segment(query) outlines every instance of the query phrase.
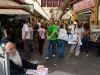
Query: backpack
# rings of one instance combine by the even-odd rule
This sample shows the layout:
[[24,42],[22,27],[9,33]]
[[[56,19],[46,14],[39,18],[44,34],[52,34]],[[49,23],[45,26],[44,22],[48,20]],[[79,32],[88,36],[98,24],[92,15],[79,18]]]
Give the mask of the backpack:
[[34,27],[35,30],[38,30],[39,29],[39,25],[37,24],[35,24]]

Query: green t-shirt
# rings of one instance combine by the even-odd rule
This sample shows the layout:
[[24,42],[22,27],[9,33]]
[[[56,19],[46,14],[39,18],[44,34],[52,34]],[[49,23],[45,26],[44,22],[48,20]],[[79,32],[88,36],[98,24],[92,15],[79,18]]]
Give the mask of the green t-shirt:
[[56,32],[55,33],[50,39],[51,40],[56,40],[57,38],[56,34],[57,30],[57,26],[53,24],[54,25],[49,25],[47,29],[48,34],[47,35],[48,38],[52,33]]

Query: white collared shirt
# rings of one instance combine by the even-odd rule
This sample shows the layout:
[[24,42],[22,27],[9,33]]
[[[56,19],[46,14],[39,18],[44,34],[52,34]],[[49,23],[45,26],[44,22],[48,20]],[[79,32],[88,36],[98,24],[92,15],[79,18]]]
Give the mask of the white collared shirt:
[[30,35],[29,28],[27,24],[24,24],[22,30],[22,39],[24,39],[25,35],[25,31],[28,31],[28,34],[26,35],[26,39],[30,39]]

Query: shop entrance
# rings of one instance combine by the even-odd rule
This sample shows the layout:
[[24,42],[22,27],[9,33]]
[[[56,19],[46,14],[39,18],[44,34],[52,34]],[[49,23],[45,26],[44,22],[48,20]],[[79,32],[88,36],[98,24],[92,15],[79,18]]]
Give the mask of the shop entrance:
[[77,15],[77,19],[80,20],[84,21],[90,24],[91,24],[90,20],[91,16],[91,12],[87,12],[89,13],[82,13]]

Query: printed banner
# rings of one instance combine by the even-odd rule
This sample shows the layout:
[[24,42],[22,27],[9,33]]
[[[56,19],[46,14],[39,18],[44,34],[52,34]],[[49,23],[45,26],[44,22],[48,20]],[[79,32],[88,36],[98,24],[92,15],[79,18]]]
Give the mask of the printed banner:
[[64,4],[64,0],[59,0],[59,7],[62,7]]
[[34,5],[32,4],[28,4],[24,5],[21,5],[25,7],[23,8],[25,8],[33,13],[34,11]]
[[46,0],[41,0],[41,5],[42,7],[46,7]]
[[52,0],[47,0],[47,7],[52,7],[53,0],[52,2]]
[[73,10],[76,12],[84,9],[89,8],[94,6],[94,0],[83,0],[79,2],[78,2],[73,5]]
[[59,5],[58,0],[53,0],[53,7],[58,7]]

